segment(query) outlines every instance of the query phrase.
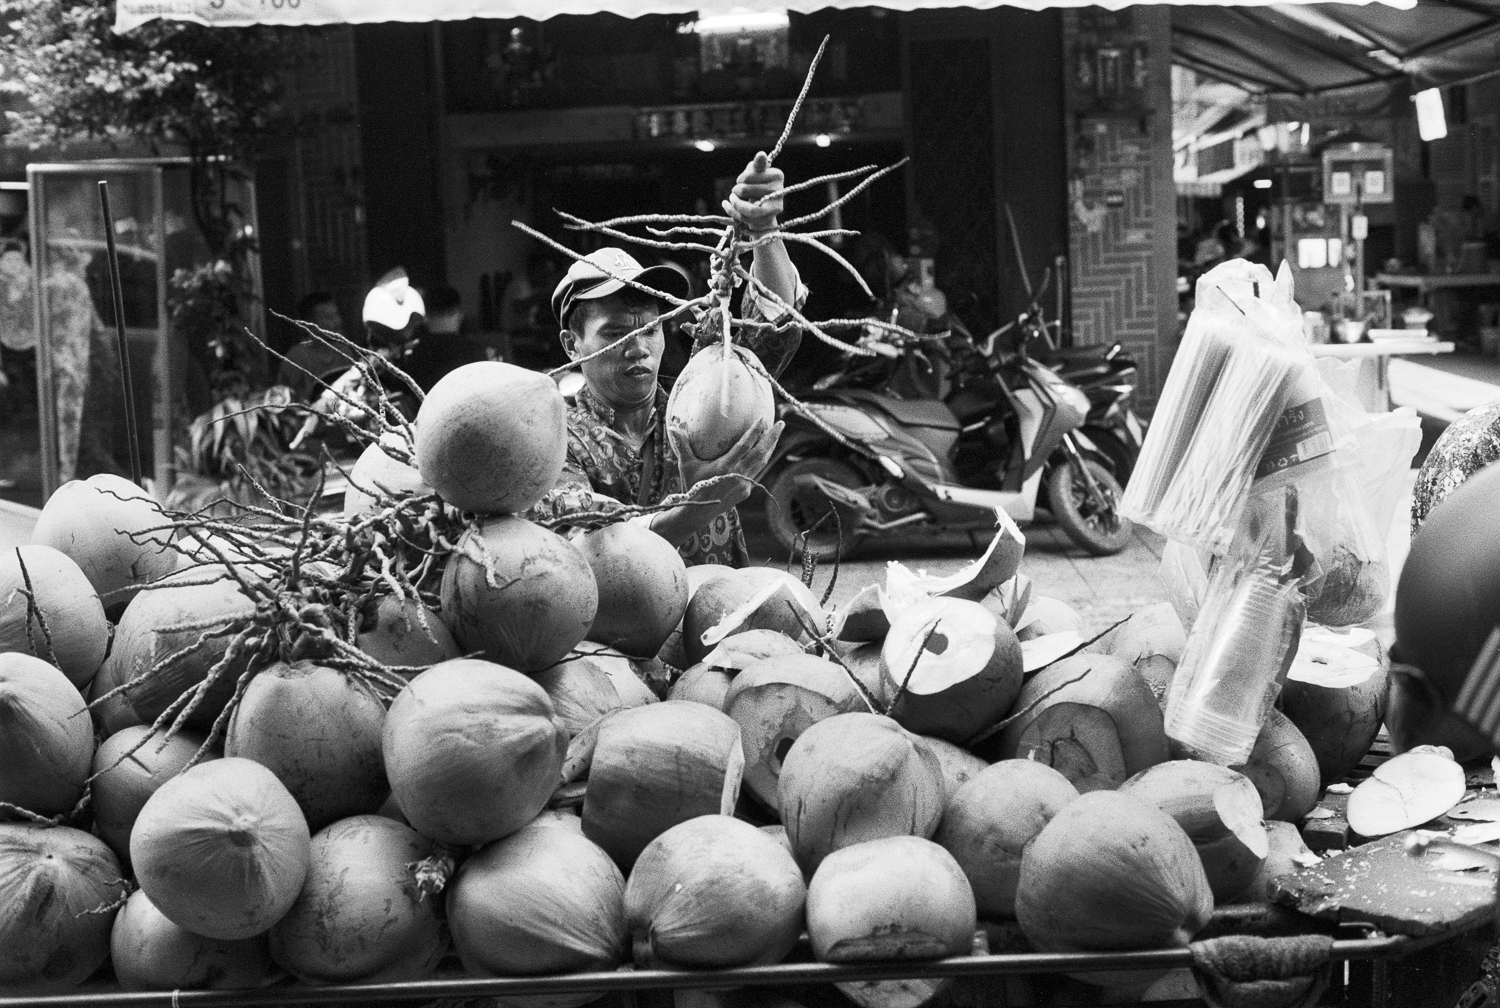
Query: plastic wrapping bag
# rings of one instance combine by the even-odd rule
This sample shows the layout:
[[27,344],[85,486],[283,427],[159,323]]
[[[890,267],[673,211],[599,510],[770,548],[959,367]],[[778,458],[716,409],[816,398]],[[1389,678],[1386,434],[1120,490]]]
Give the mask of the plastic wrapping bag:
[[1167,380],[1138,464],[1120,504],[1122,514],[1168,537],[1217,554],[1229,550],[1254,483],[1270,490],[1313,474],[1333,450],[1321,384],[1303,340],[1301,316],[1293,298],[1290,271],[1285,266],[1274,280],[1266,268],[1238,259],[1216,267],[1198,280],[1197,304]]
[[1192,630],[1207,591],[1211,565],[1200,551],[1186,544],[1170,540],[1163,547],[1159,575],[1166,589],[1167,595],[1185,630]]

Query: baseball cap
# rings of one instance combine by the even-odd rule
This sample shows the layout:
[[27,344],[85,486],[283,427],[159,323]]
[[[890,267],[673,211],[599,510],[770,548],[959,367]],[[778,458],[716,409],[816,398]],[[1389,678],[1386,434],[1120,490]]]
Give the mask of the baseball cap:
[[617,247],[604,247],[579,260],[575,260],[553,292],[550,304],[559,323],[563,325],[575,301],[602,298],[624,289],[626,280],[632,280],[680,298],[687,298],[692,293],[687,278],[669,266],[644,267],[624,250]]

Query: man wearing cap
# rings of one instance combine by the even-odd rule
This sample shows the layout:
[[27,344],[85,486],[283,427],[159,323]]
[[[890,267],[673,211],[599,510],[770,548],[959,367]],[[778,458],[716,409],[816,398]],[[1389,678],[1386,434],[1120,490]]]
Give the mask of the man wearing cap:
[[[568,413],[568,458],[558,483],[532,510],[533,517],[552,518],[624,504],[655,505],[671,495],[687,493],[692,501],[717,502],[672,508],[637,519],[677,546],[688,565],[711,563],[745,567],[748,557],[735,505],[744,500],[769,459],[783,425],[758,422],[721,458],[706,461],[695,456],[682,431],[664,429],[667,397],[657,381],[665,339],[660,323],[580,367],[585,381]],[[659,300],[622,282],[627,279],[686,300],[691,293],[687,277],[667,266],[644,268],[621,248],[603,248],[574,263],[552,295],[563,347],[572,359],[587,357],[635,330],[646,327],[668,307]],[[783,175],[758,154],[741,174],[724,208],[753,233],[774,227],[782,206]],[[752,292],[745,295],[744,316],[772,323],[745,343],[775,375],[783,369],[796,349],[801,334],[776,299]],[[775,240],[755,250],[750,272],[784,303],[799,306],[807,294],[781,242]],[[687,328],[698,344],[714,338],[696,318]],[[697,485],[720,476],[729,477],[710,488]]]

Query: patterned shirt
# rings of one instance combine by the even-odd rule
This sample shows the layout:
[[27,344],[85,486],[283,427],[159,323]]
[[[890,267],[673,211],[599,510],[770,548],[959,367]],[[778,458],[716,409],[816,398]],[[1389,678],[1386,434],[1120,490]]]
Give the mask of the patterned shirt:
[[[564,468],[553,488],[527,514],[534,519],[554,520],[579,511],[610,511],[624,504],[653,505],[687,489],[665,435],[666,392],[658,387],[652,418],[639,448],[632,446],[615,428],[615,411],[596,397],[585,384],[567,413],[568,443]],[[750,564],[737,509],[730,508],[678,547],[687,565],[718,564],[739,568]],[[797,324],[777,319],[775,325],[752,330],[739,341],[757,355],[770,373],[779,376],[797,349],[801,331]],[[714,310],[684,329],[694,337],[694,352],[717,337],[721,320]],[[749,308],[748,317],[758,321],[773,316],[767,305],[757,297]],[[799,310],[808,292],[799,279],[796,304]]]

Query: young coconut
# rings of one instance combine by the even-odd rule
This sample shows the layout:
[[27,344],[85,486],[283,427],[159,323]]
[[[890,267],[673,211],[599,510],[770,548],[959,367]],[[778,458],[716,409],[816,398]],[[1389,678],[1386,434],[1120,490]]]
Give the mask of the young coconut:
[[[255,614],[255,604],[240,589],[239,584],[223,566],[182,570],[136,596],[128,605],[117,627],[106,666],[114,666],[106,673],[126,686],[123,694],[144,723],[151,724],[178,698],[204,681],[225,657],[233,635],[225,629]],[[215,685],[210,687],[185,723],[195,729],[207,732],[233,696],[236,683],[248,667],[249,655],[233,656],[216,674]]]
[[129,840],[137,817],[149,798],[166,782],[185,769],[195,757],[206,740],[204,735],[185,729],[168,738],[163,736],[151,738],[149,728],[133,725],[108,738],[98,749],[93,759],[92,806],[97,832],[124,864],[129,864]]
[[987,761],[947,741],[930,737],[921,737],[921,742],[937,759],[941,774],[945,810],[961,788],[990,765]]
[[517,516],[502,516],[486,520],[478,529],[465,534],[445,570],[441,585],[442,615],[459,644],[468,652],[481,651],[487,659],[524,672],[543,670],[565,657],[587,634],[597,612],[598,590],[592,570],[581,552],[564,538]]
[[11,652],[0,654],[0,801],[47,818],[71,811],[83,795],[94,752],[94,739],[80,691],[55,667],[26,653]]
[[1171,603],[1161,602],[1141,609],[1090,646],[1088,650],[1098,653],[1113,655],[1134,666],[1149,656],[1164,656],[1175,664],[1180,662],[1186,646],[1186,634],[1181,621]]
[[[1378,735],[1384,716],[1388,674],[1377,654],[1373,656],[1343,642],[1340,635],[1318,628],[1309,628],[1303,636],[1277,705],[1305,736],[1316,758],[1323,787],[1344,779],[1362,760]],[[1354,632],[1374,638],[1369,631]]]
[[144,891],[136,890],[116,915],[110,937],[110,957],[117,981],[126,991],[229,990],[262,986],[272,966],[265,935],[234,941],[217,940],[196,935],[172,922],[156,908]]
[[897,835],[863,842],[837,850],[821,861],[807,889],[807,928],[813,951],[819,962],[851,962],[935,959],[968,954],[977,925],[975,897],[957,861],[940,846],[922,837]]
[[1021,642],[1058,633],[1069,632],[1081,635],[1087,630],[1084,619],[1074,608],[1059,600],[1045,596],[1032,596],[1015,628],[1017,639]]
[[1312,748],[1294,724],[1279,711],[1271,709],[1247,764],[1231,767],[1250,779],[1261,794],[1265,819],[1299,823],[1316,806],[1320,792],[1320,772]]
[[411,599],[386,594],[363,611],[354,643],[360,650],[384,665],[396,667],[426,667],[459,657],[462,653],[449,630],[437,613]]
[[[678,625],[669,636],[658,653],[659,659],[676,669],[684,669],[696,663],[687,657],[682,632],[682,621]],[[735,569],[725,565],[715,564],[702,564],[687,567],[688,593],[689,605],[693,596],[701,586],[711,579],[730,573]]]
[[67,827],[12,822],[0,824],[0,988],[9,996],[37,996],[61,993],[87,980],[109,957],[111,928],[118,906],[130,890],[118,862],[103,842],[83,831]]
[[606,674],[593,659],[580,657],[566,659],[548,669],[533,674],[529,677],[542,686],[552,701],[557,724],[565,730],[570,741],[601,716],[616,710],[655,702],[655,697],[629,672],[628,682],[636,684],[634,688],[628,685],[629,700],[616,687],[616,677]]
[[1307,847],[1297,825],[1282,821],[1265,822],[1268,845],[1268,853],[1249,884],[1231,902],[1239,903],[1264,902],[1271,898],[1276,880],[1300,869],[1319,863],[1320,858]]
[[1378,837],[1419,826],[1448,812],[1461,801],[1465,793],[1465,777],[1463,769],[1446,750],[1436,750],[1432,747],[1421,747],[1392,758],[1376,767],[1371,777],[1360,783],[1349,797],[1346,814],[1351,831],[1367,837]]
[[[1026,937],[1039,952],[1114,951],[1184,947],[1209,920],[1213,910],[1213,896],[1197,852],[1186,834],[1168,814],[1134,797],[1106,790],[1081,795],[1060,810],[1024,850],[1016,899],[1016,915]],[[1127,974],[1081,973],[1076,979],[1105,986],[1148,984],[1153,977],[1135,971]]]
[[1021,689],[1023,672],[1022,649],[1009,625],[978,603],[952,598],[936,598],[905,608],[896,618],[884,641],[882,653],[887,689],[896,698],[889,715],[908,730],[963,745],[1005,716]]
[[124,684],[116,678],[122,667],[106,660],[87,688],[86,696],[91,717],[97,737],[106,739],[127,727],[144,724],[123,693],[111,693],[119,686]]
[[617,650],[596,642],[583,640],[574,649],[574,653],[585,657],[608,676],[627,706],[638,706],[665,698],[669,673],[657,659],[633,658]]
[[851,648],[843,654],[843,663],[855,676],[878,706],[888,708],[894,698],[894,690],[883,670],[882,642],[872,642]]
[[687,660],[695,664],[703,659],[723,640],[734,634],[755,629],[766,629],[779,632],[798,642],[808,639],[803,622],[819,628],[826,626],[826,616],[816,598],[796,577],[784,571],[769,567],[751,567],[732,571],[707,581],[691,596],[683,621],[683,645]]
[[686,567],[678,551],[662,537],[637,523],[626,521],[583,534],[575,543],[594,573],[598,594],[598,607],[587,638],[617,649],[628,655],[653,658],[682,619],[688,603]]
[[588,775],[582,815],[584,833],[627,870],[650,842],[677,824],[704,814],[732,815],[737,801],[745,765],[738,724],[727,715],[688,701],[668,701],[619,711],[605,716],[572,741],[563,773],[564,784]]
[[553,704],[541,686],[512,669],[479,660],[459,659],[441,664],[415,677],[392,703],[383,728],[384,764],[397,804],[413,827],[436,842],[454,845],[476,845],[507,836],[535,818],[557,787],[568,743],[566,730],[555,722]]
[[1115,788],[1130,776],[1167,759],[1168,751],[1161,708],[1142,678],[1120,658],[1084,652],[1052,664],[1032,677],[1021,691],[1014,708],[1027,713],[976,750],[982,755],[1035,759],[1061,771],[1082,792]]
[[224,744],[225,756],[251,759],[272,770],[292,795],[314,832],[343,817],[377,812],[389,794],[381,749],[386,707],[373,689],[344,672],[304,660],[293,664],[279,663],[259,672],[248,685],[229,722]]
[[881,603],[881,587],[873,583],[861,589],[835,614],[834,628],[831,634],[836,640],[853,643],[876,642],[883,641],[890,628],[890,623]]
[[16,652],[34,656],[58,667],[79,692],[86,688],[104,660],[110,637],[102,604],[91,583],[73,559],[48,545],[26,545],[0,551],[0,652]]
[[754,796],[772,810],[779,807],[777,783],[783,759],[797,738],[811,725],[836,714],[869,709],[844,670],[826,659],[804,654],[790,657],[773,657],[754,663],[739,673],[730,684],[723,710],[738,722],[745,757],[744,782]]
[[733,968],[778,963],[794,948],[802,929],[807,889],[797,864],[785,846],[750,824],[722,815],[704,815],[672,827],[650,843],[637,860],[625,888],[625,908],[638,967]]
[[1192,760],[1175,760],[1156,765],[1130,778],[1119,788],[1120,792],[1150,803],[1173,818],[1187,834],[1197,850],[1216,901],[1226,903],[1249,886],[1269,851],[1261,799],[1253,783],[1241,774],[1218,765]]
[[717,710],[724,710],[729,690],[737,671],[710,666],[707,662],[700,662],[684,671],[670,687],[666,699],[699,703]]
[[179,555],[168,546],[170,532],[147,533],[167,523],[151,495],[123,477],[106,473],[65,483],[48,498],[32,529],[31,542],[58,550],[76,562],[111,617],[116,618],[140,588],[174,571]]
[[139,885],[157,908],[175,924],[201,936],[224,940],[246,939],[264,932],[285,914],[299,894],[309,866],[309,834],[306,821],[292,796],[271,771],[247,758],[223,758],[201,763],[163,783],[142,807],[130,837],[131,860]]
[[417,469],[389,453],[387,449],[401,449],[411,452],[404,436],[395,432],[388,432],[381,435],[377,442],[367,445],[349,472],[349,484],[345,491],[343,502],[343,513],[345,520],[376,514],[392,501],[408,495],[419,496],[432,493],[432,487],[425,482]]
[[441,378],[426,395],[416,417],[415,455],[421,476],[446,502],[460,509],[485,514],[509,514],[525,511],[555,485],[566,456],[566,404],[555,382],[543,374],[503,362],[477,362],[461,366]]
[[359,815],[337,821],[311,838],[309,870],[299,896],[285,915],[269,931],[271,959],[292,974],[311,983],[380,983],[419,980],[433,973],[448,944],[430,888],[419,882],[415,868],[435,851],[433,843],[406,826],[379,815]]
[[928,838],[934,833],[943,811],[942,773],[937,759],[927,747],[887,716],[856,712],[836,715],[810,726],[794,743],[784,758],[779,783],[780,813],[797,860],[805,875],[810,876],[829,854],[844,847],[884,837],[910,835]]
[[788,835],[784,826],[776,824],[756,827],[761,831],[786,850],[788,854],[794,856]]
[[[607,854],[579,831],[544,816],[506,838],[489,844],[464,861],[446,892],[447,917],[456,950],[468,972],[482,976],[531,976],[616,969],[627,958],[628,936],[624,907],[625,877]],[[588,993],[565,1003],[579,1006],[600,996]]]
[[667,406],[666,422],[669,428],[682,428],[695,455],[704,460],[721,458],[759,421],[769,428],[775,421],[775,403],[770,383],[750,352],[737,344],[716,341],[705,346],[691,357],[674,384]]
[[1023,850],[1065,805],[1078,797],[1078,791],[1059,771],[1036,761],[1013,759],[990,765],[961,787],[948,803],[933,839],[953,856],[972,886],[979,914],[987,919],[1013,919]]

